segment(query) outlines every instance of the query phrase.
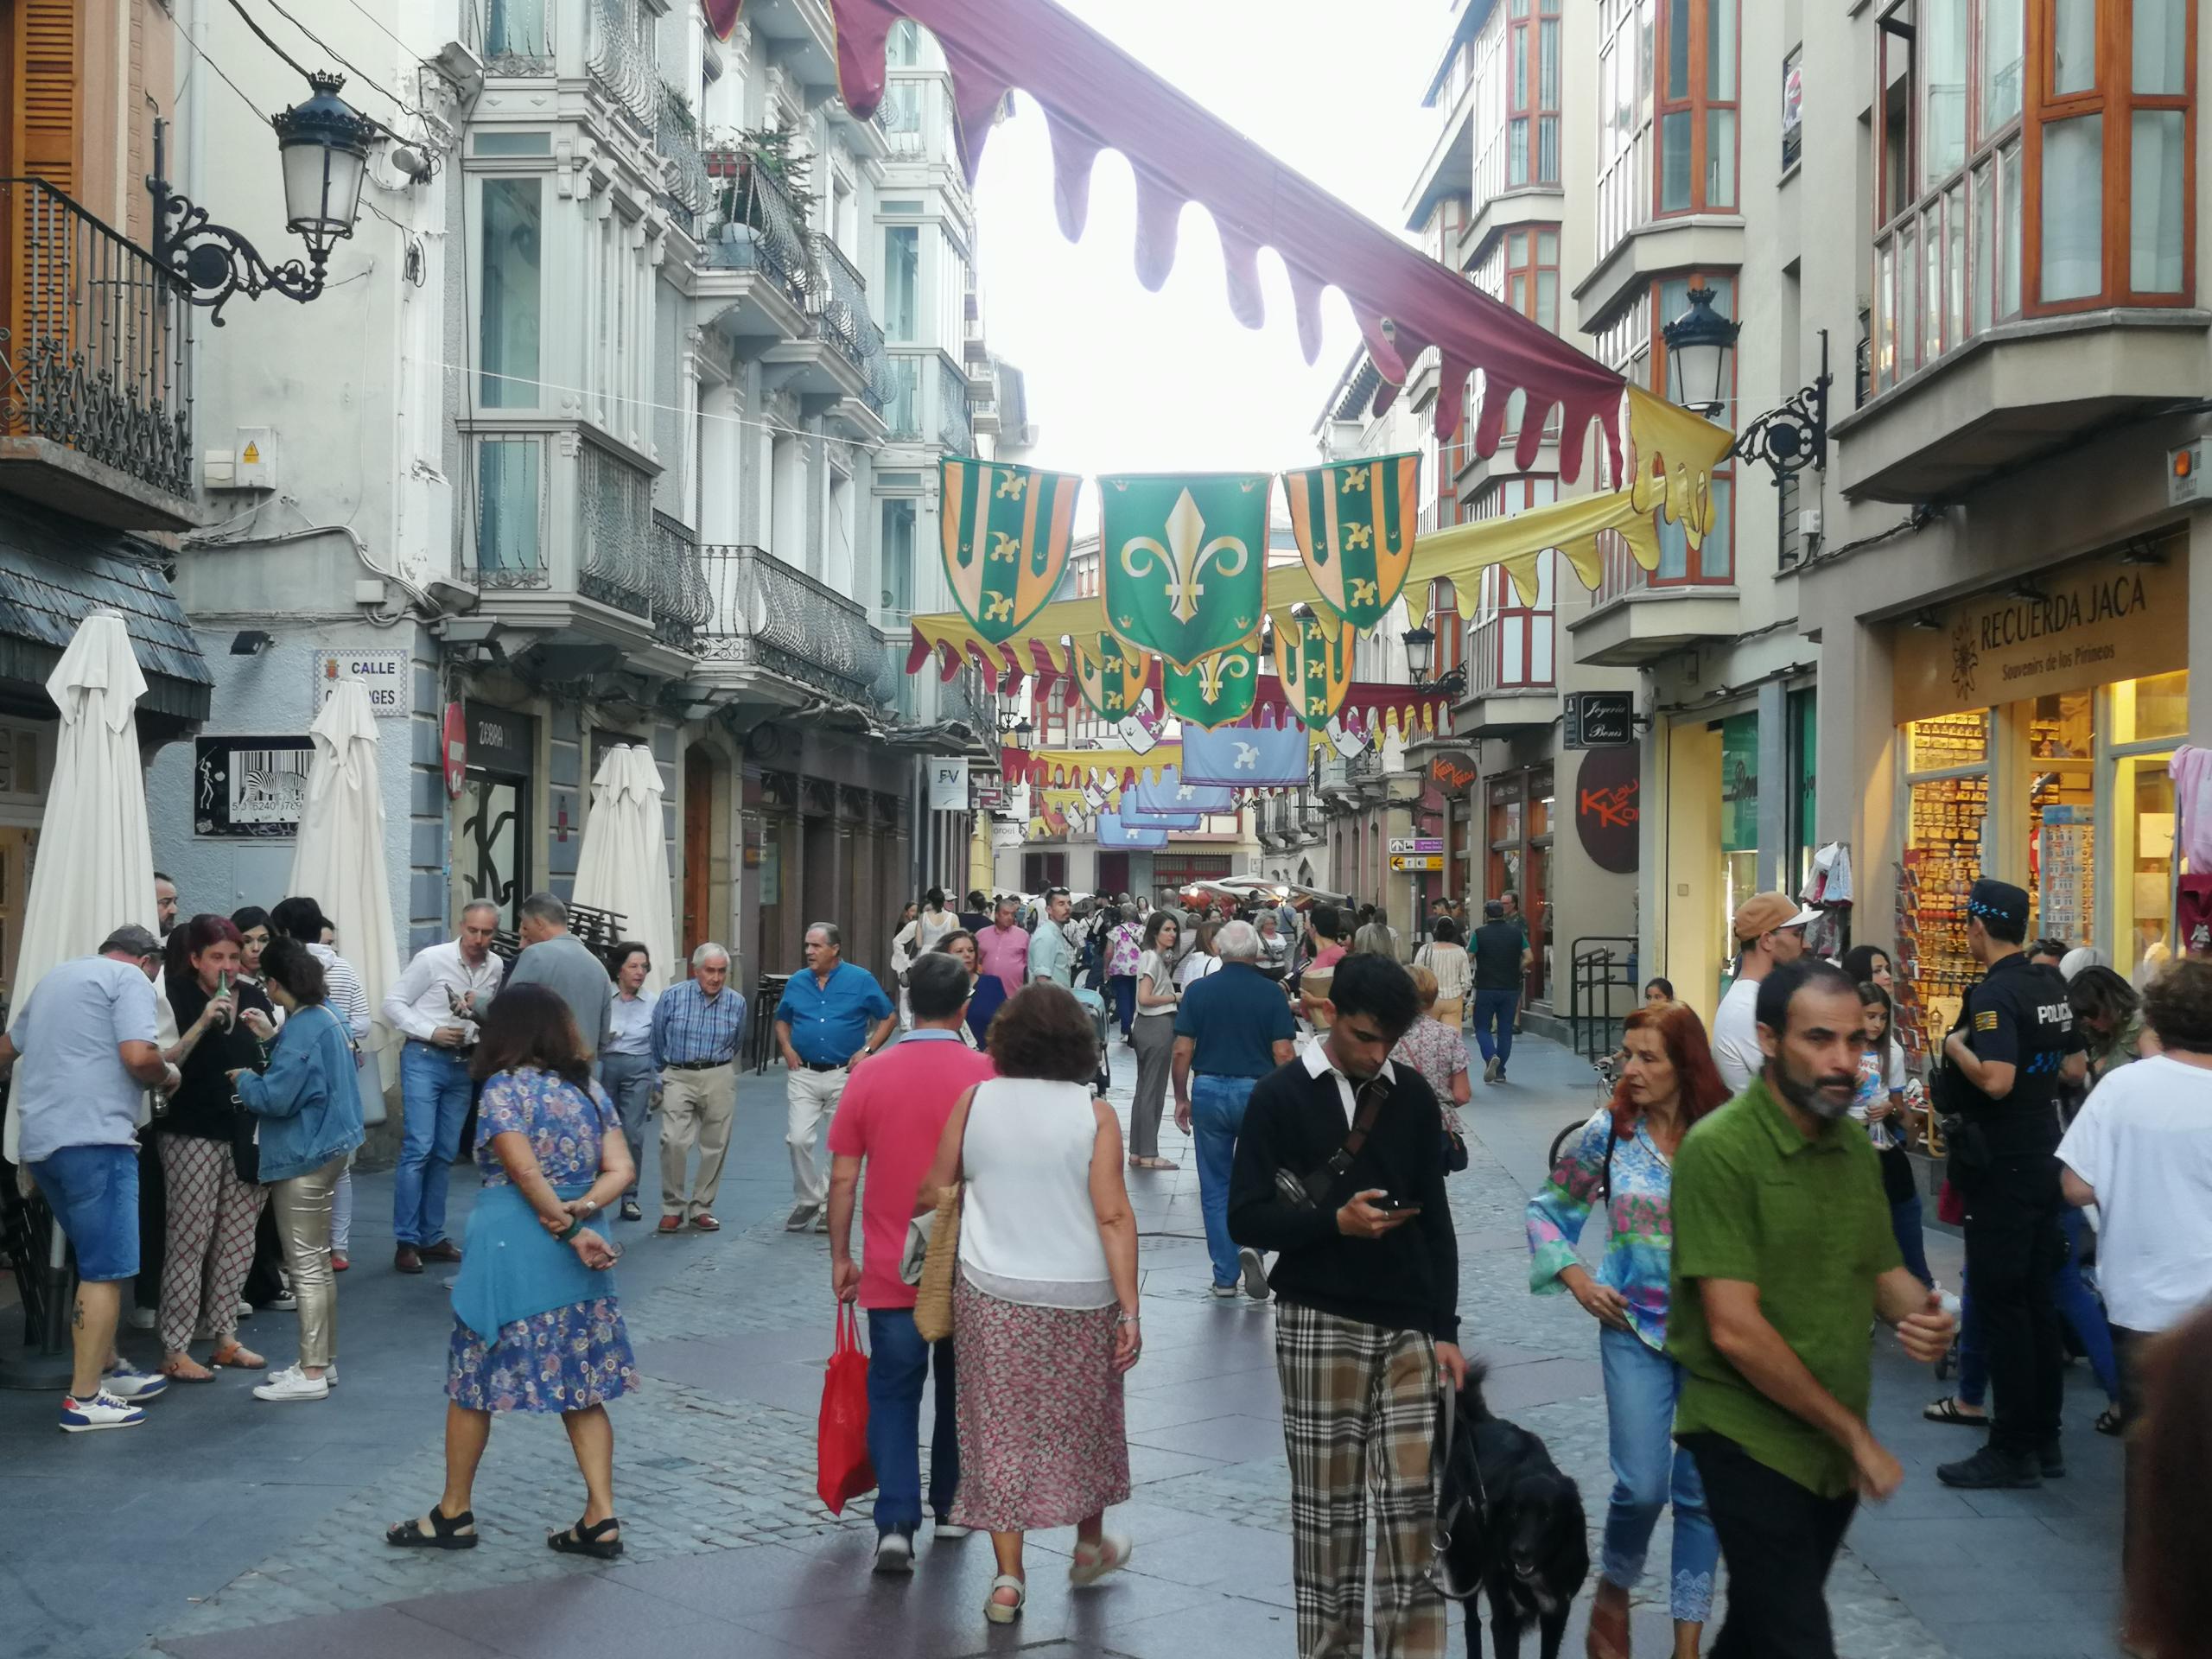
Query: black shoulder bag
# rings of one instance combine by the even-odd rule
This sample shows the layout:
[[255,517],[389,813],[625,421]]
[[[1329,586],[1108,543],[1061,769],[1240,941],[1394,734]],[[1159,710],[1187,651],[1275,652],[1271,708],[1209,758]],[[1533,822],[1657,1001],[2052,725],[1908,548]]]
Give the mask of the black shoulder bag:
[[1389,1081],[1378,1076],[1361,1087],[1355,1120],[1341,1147],[1320,1167],[1302,1179],[1289,1171],[1278,1167],[1274,1179],[1279,1195],[1295,1209],[1313,1211],[1337,1180],[1348,1172],[1368,1139],[1391,1090]]

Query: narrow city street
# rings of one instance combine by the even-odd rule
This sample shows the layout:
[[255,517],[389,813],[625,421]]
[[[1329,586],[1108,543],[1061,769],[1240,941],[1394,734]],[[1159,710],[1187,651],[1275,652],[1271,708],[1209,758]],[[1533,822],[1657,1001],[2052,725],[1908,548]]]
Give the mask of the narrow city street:
[[[169,1391],[136,1433],[59,1436],[46,1395],[0,1395],[0,1589],[20,1659],[261,1659],[261,1656],[550,1658],[685,1650],[758,1656],[874,1653],[917,1659],[1028,1649],[1059,1655],[1287,1659],[1294,1651],[1288,1510],[1268,1311],[1209,1297],[1189,1144],[1170,1130],[1165,1149],[1183,1168],[1132,1179],[1142,1227],[1147,1356],[1130,1378],[1128,1416],[1135,1498],[1115,1520],[1137,1540],[1130,1572],[1073,1595],[1058,1568],[1072,1534],[1036,1538],[1027,1617],[1013,1629],[988,1630],[980,1613],[993,1570],[988,1538],[924,1544],[912,1580],[871,1578],[867,1500],[835,1520],[813,1496],[815,1422],[832,1327],[824,1242],[782,1231],[789,1194],[780,1075],[744,1080],[719,1236],[649,1237],[649,1224],[623,1228],[622,1301],[648,1387],[613,1411],[626,1559],[601,1569],[549,1554],[541,1536],[575,1517],[575,1472],[557,1424],[502,1418],[476,1491],[482,1547],[467,1554],[402,1554],[381,1542],[383,1526],[425,1510],[440,1486],[441,1386],[450,1317],[442,1275],[405,1280],[388,1270],[388,1174],[362,1177],[353,1268],[341,1281],[342,1390],[329,1402],[291,1408],[256,1403],[240,1376]],[[1909,1471],[1896,1500],[1859,1518],[1830,1586],[1841,1651],[1855,1659],[2063,1659],[2113,1654],[2120,1516],[2118,1443],[2088,1433],[2094,1390],[2070,1374],[2067,1480],[2032,1492],[1956,1495],[1936,1484],[1933,1465],[1970,1447],[1967,1433],[1921,1421],[1939,1385],[1878,1338],[1874,1425]],[[1452,1180],[1469,1351],[1490,1363],[1494,1407],[1544,1436],[1599,1524],[1608,1483],[1594,1330],[1571,1300],[1529,1296],[1520,1208],[1555,1130],[1593,1103],[1587,1069],[1559,1047],[1528,1039],[1507,1086],[1478,1091],[1471,1169]],[[293,1345],[292,1316],[264,1312],[245,1334],[279,1363]],[[1637,1651],[1665,1651],[1663,1603],[1637,1602]],[[1956,1278],[1956,1242],[1931,1237],[1939,1274]],[[1135,1061],[1122,1049],[1116,1066],[1124,1109]],[[1660,1528],[1650,1583],[1664,1585],[1665,1525]],[[1567,1645],[1581,1653],[1585,1593]]]

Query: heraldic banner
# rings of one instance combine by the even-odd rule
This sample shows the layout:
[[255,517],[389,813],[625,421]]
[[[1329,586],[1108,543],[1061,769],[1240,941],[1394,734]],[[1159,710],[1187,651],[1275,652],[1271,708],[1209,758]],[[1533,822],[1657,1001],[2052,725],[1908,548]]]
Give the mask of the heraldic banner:
[[1278,624],[1274,634],[1274,650],[1280,682],[1296,716],[1308,726],[1325,726],[1343,707],[1351,683],[1355,635],[1339,616],[1306,607],[1306,613]]
[[1378,626],[1404,586],[1414,549],[1420,503],[1420,455],[1408,454],[1346,461],[1283,474],[1294,531],[1305,564],[1325,605],[1364,633]]
[[961,612],[983,638],[996,645],[1021,632],[1051,601],[1061,580],[1069,549],[1082,476],[950,456],[941,461],[943,556],[948,581]]
[[1119,475],[1103,478],[1103,602],[1108,626],[1133,652],[1158,653],[1171,669],[1188,675],[1205,658],[1248,642],[1257,630],[1263,608],[1272,479],[1264,474]]
[[1187,675],[1170,666],[1165,671],[1164,696],[1168,710],[1185,725],[1207,729],[1240,721],[1252,711],[1258,689],[1259,654],[1249,641],[1203,658]]

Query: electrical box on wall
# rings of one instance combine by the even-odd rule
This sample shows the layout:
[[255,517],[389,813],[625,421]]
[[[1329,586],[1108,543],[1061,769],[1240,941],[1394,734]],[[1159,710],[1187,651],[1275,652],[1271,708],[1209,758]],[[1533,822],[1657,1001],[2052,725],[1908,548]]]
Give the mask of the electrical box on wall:
[[2167,476],[2170,505],[2181,506],[2196,505],[2212,499],[2212,480],[2206,477],[2207,464],[2212,461],[2212,442],[2199,437],[2196,442],[2169,450]]
[[203,485],[209,490],[244,490],[270,492],[277,488],[276,438],[272,429],[259,427],[238,428],[232,448],[209,448],[203,453]]

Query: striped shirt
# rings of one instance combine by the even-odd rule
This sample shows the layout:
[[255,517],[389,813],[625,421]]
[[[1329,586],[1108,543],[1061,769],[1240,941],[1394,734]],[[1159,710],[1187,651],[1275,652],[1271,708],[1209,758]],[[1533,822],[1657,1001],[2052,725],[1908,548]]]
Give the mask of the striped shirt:
[[702,991],[696,981],[689,979],[660,994],[652,1010],[652,1052],[656,1066],[728,1063],[735,1058],[746,1029],[746,998],[728,986],[710,1000]]

